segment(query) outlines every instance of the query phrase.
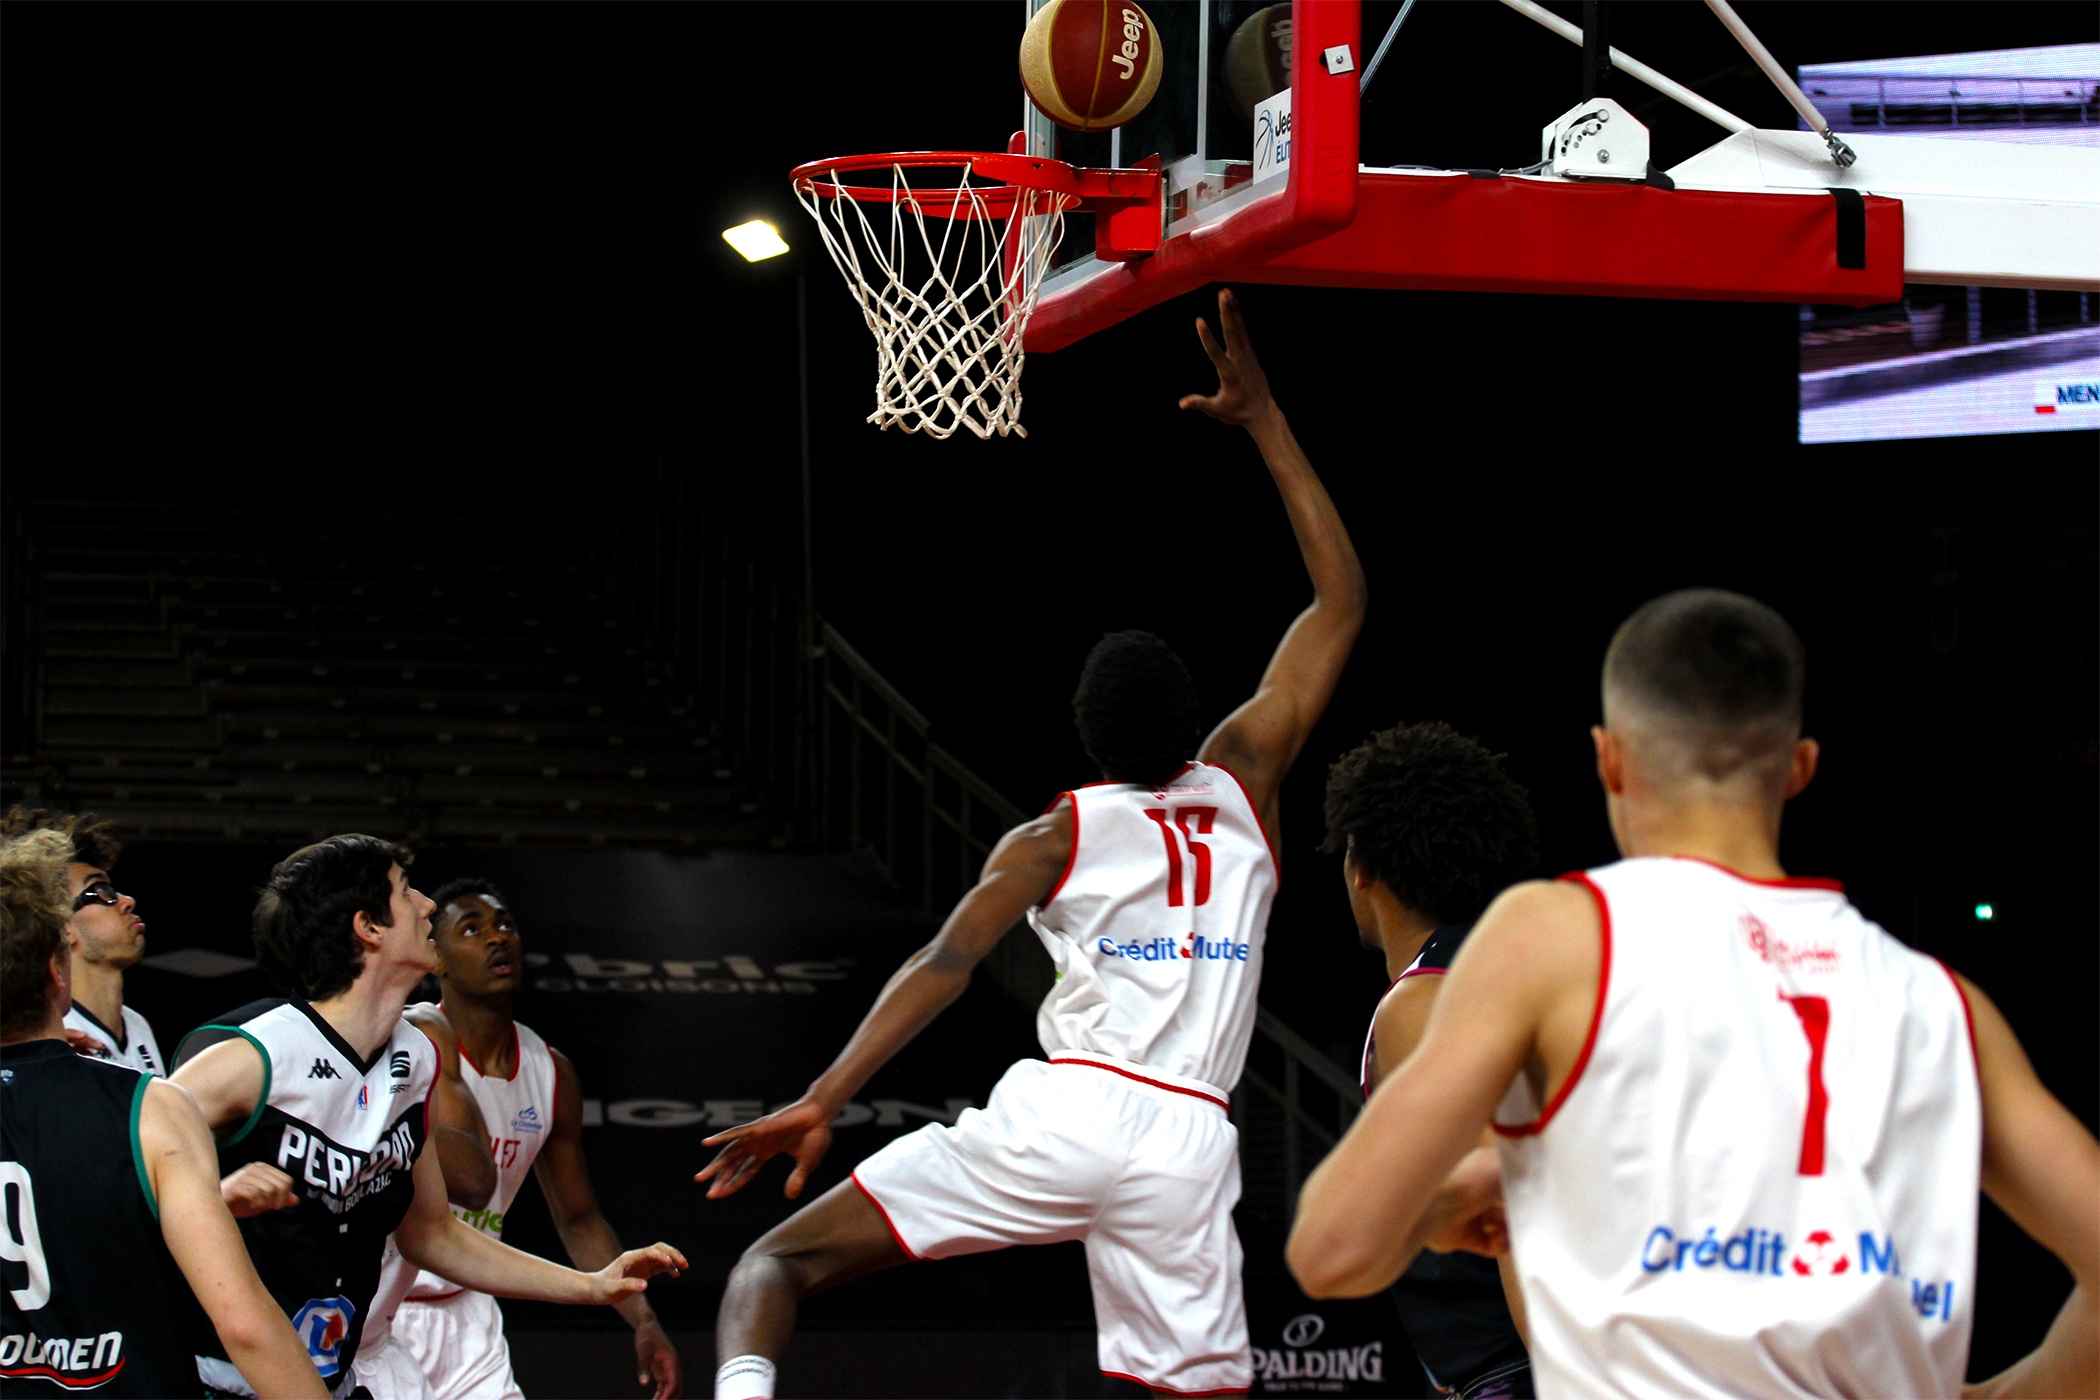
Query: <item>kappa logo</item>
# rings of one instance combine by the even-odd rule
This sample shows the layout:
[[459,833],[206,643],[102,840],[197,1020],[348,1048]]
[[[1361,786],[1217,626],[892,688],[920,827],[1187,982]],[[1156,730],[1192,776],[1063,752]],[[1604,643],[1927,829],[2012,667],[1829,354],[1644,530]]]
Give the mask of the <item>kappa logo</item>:
[[315,1058],[309,1073],[309,1078],[323,1080],[343,1078],[331,1061],[327,1059]]
[[305,1344],[319,1374],[324,1378],[336,1376],[341,1368],[340,1351],[348,1336],[350,1324],[357,1314],[356,1306],[345,1297],[308,1300],[292,1318],[292,1327],[299,1340]]
[[390,1077],[396,1079],[408,1079],[412,1072],[412,1057],[407,1050],[396,1050],[389,1056]]

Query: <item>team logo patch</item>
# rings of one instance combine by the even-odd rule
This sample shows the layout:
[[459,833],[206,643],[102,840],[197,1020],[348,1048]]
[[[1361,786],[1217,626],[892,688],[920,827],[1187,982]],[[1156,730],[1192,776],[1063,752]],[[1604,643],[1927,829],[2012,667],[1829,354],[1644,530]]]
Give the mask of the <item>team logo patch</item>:
[[317,1058],[313,1063],[308,1075],[309,1079],[338,1079],[342,1077],[333,1064],[331,1060]]
[[405,1079],[410,1077],[412,1070],[412,1058],[407,1050],[396,1050],[389,1056],[390,1076],[395,1079]]
[[335,1376],[341,1369],[340,1352],[357,1312],[355,1305],[346,1298],[338,1296],[326,1299],[308,1300],[292,1318],[293,1331],[305,1345],[320,1375],[325,1378]]
[[368,1110],[370,1103],[370,1094],[368,1086],[360,1084],[356,1100],[356,1108],[361,1111]]
[[537,1133],[542,1131],[544,1126],[537,1112],[536,1106],[528,1105],[519,1111],[511,1121],[512,1131],[522,1133]]
[[1803,1276],[1836,1275],[1846,1273],[1850,1267],[1850,1259],[1828,1230],[1816,1230],[1807,1235],[1793,1257],[1791,1265],[1795,1273]]

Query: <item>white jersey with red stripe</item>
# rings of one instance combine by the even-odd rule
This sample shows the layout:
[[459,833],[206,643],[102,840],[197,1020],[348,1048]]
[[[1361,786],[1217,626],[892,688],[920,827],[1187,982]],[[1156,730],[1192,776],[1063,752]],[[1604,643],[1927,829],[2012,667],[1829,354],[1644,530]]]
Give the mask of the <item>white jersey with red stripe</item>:
[[1588,1039],[1564,1086],[1542,1107],[1520,1076],[1498,1112],[1506,1203],[1540,1394],[1562,1396],[1954,1396],[1962,1383],[1971,1336],[1982,1104],[1967,1004],[1950,972],[1867,921],[1832,881],[1756,881],[1690,857],[1634,858],[1578,876],[1596,898],[1603,927],[1603,971]]
[[1038,1037],[1050,1060],[1084,1059],[1222,1099],[1240,1077],[1253,1027],[1266,924],[1278,881],[1277,864],[1255,809],[1236,777],[1220,766],[1192,762],[1162,788],[1101,782],[1059,797],[1071,804],[1074,825],[1071,857],[1062,880],[1028,918],[1056,965],[1058,979],[1038,1013]]
[[[476,1102],[488,1133],[498,1175],[497,1186],[485,1208],[473,1210],[454,1204],[451,1211],[467,1224],[500,1242],[506,1214],[530,1172],[553,1123],[559,1073],[547,1044],[530,1028],[514,1022],[513,1072],[507,1079],[485,1075],[461,1047],[460,1070],[465,1086]],[[445,1298],[460,1291],[457,1286],[432,1273],[420,1272],[407,1296],[411,1302]]]

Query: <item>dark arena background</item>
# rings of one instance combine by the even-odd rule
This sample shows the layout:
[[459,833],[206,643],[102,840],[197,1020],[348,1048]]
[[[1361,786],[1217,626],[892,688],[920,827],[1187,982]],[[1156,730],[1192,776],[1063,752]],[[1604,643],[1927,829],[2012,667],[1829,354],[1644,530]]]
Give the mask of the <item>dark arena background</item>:
[[[412,842],[421,886],[486,873],[517,909],[533,971],[519,1011],[580,1067],[593,1178],[622,1238],[677,1243],[696,1268],[650,1290],[705,1395],[718,1290],[740,1249],[786,1211],[779,1168],[726,1204],[701,1199],[702,1137],[800,1092],[968,880],[1001,827],[1092,773],[1067,708],[1085,650],[1106,629],[1150,627],[1189,660],[1212,718],[1243,699],[1308,588],[1279,503],[1245,436],[1174,406],[1215,381],[1190,328],[1213,288],[1027,364],[1026,439],[928,441],[866,426],[873,347],[784,178],[796,162],[851,150],[1001,147],[1019,121],[1019,3],[576,7],[6,6],[5,798],[108,815],[128,843],[117,877],[151,927],[129,994],[169,1049],[191,1025],[267,990],[249,957],[248,908],[269,864],[317,835],[357,829]],[[1504,753],[1539,809],[1546,874],[1613,858],[1588,740],[1603,644],[1633,605],[1691,583],[1739,588],[1777,605],[1806,637],[1823,773],[1787,818],[1788,868],[1841,878],[1870,918],[1974,978],[2000,1002],[2051,1088],[2091,1126],[2096,1110],[2096,440],[2092,432],[1805,446],[1796,442],[1798,307],[1250,287],[1243,304],[1278,396],[1363,550],[1373,610],[1338,697],[1288,784],[1261,1030],[1237,1101],[1258,1393],[1421,1394],[1420,1377],[1385,1300],[1315,1306],[1293,1291],[1279,1255],[1296,1187],[1347,1119],[1356,1054],[1384,973],[1356,942],[1335,860],[1316,854],[1324,767],[1374,726],[1439,717]],[[1100,1395],[1083,1257],[1070,1245],[919,1266],[865,1278],[811,1303],[783,1395]],[[1515,165],[1578,91],[1578,54],[1493,3],[1424,5],[1364,109],[1366,159]],[[1023,929],[954,1008],[848,1110],[817,1189],[897,1133],[981,1102],[1006,1064],[1028,1053],[1047,962]],[[1786,63],[2093,41],[2093,5],[1752,4],[1742,14]],[[1794,120],[1702,5],[1621,6],[1612,40],[1766,127]],[[625,1330],[609,1312],[506,1305],[520,1383],[533,1396],[637,1394]],[[1988,1374],[2036,1344],[2069,1277],[1986,1206],[1972,1374]],[[773,220],[796,251],[751,266],[718,233],[754,216]],[[1666,166],[1712,133],[1660,102],[1643,110]],[[509,1238],[560,1257],[535,1187],[525,1190]],[[808,410],[798,413],[798,286],[806,282]],[[1356,1381],[1305,1379],[1319,1353],[1349,1353]],[[1368,37],[1397,7],[1366,5]]]

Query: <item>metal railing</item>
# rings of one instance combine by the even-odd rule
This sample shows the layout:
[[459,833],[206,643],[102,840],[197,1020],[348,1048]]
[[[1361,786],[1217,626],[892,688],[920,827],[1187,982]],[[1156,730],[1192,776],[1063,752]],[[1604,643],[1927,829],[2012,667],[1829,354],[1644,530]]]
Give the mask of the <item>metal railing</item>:
[[1811,100],[1838,131],[1933,128],[2075,127],[2100,123],[2100,79],[2089,77],[2018,77],[1991,75],[1817,75],[1803,75]]
[[[880,858],[898,886],[930,915],[941,915],[975,884],[982,864],[1003,834],[1027,819],[1026,814],[931,739],[931,723],[828,624],[818,623],[811,672],[814,821],[817,842],[829,849],[869,849]],[[1360,1088],[1350,1074],[1266,1009],[1257,1011],[1255,1038],[1232,1111],[1242,1133],[1243,1190],[1250,1208],[1288,1223],[1304,1177],[1352,1122],[1359,1105]],[[1034,937],[1019,930],[1002,939],[983,967],[997,986],[1033,1011],[1055,980],[1052,963]]]

